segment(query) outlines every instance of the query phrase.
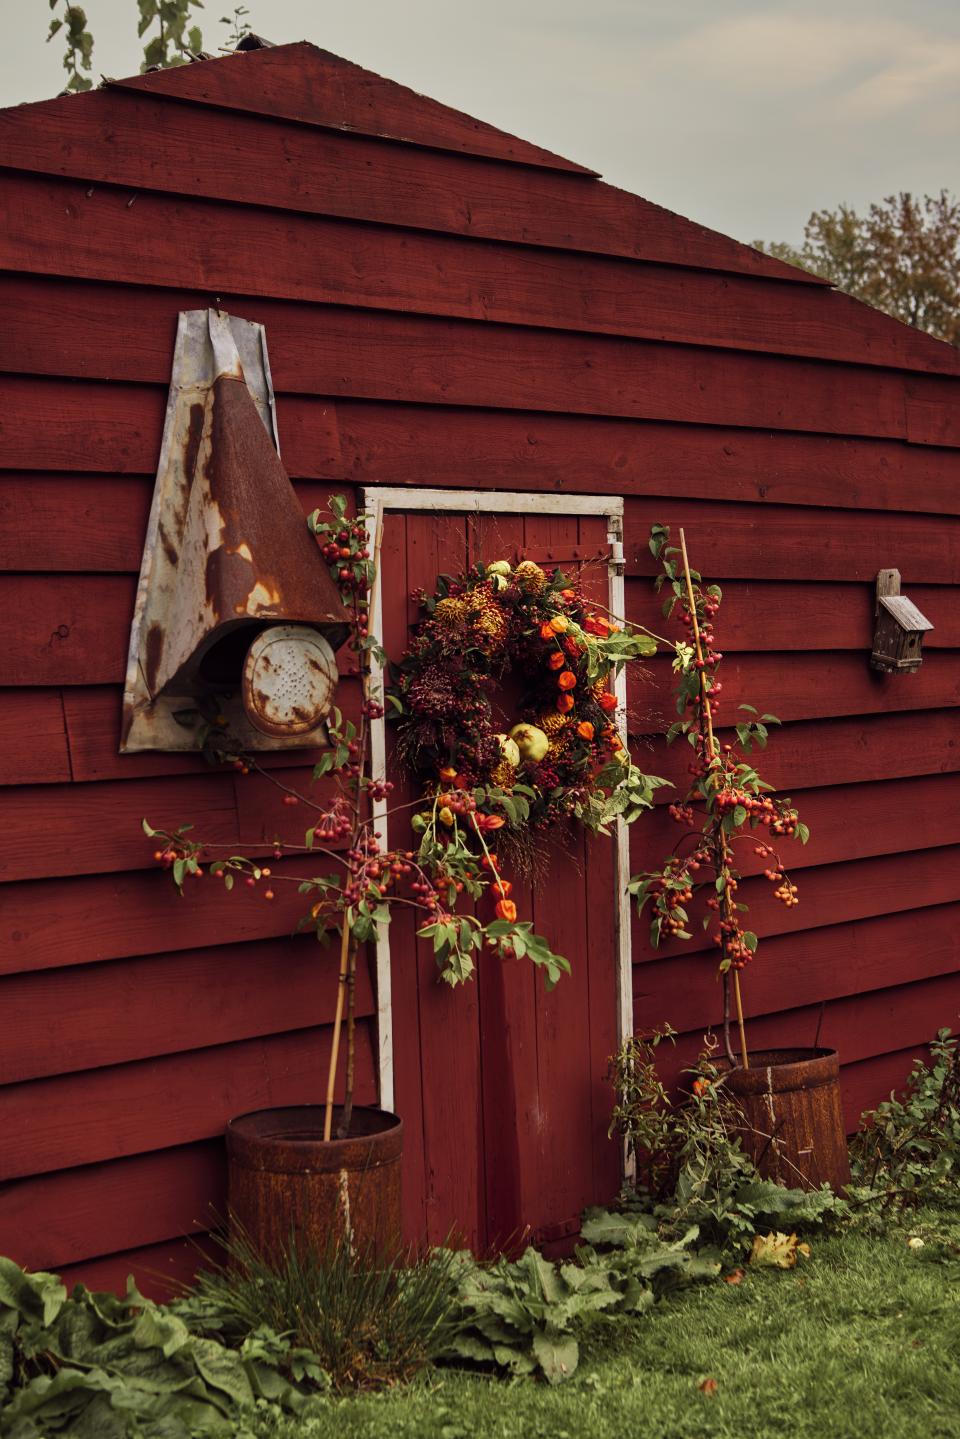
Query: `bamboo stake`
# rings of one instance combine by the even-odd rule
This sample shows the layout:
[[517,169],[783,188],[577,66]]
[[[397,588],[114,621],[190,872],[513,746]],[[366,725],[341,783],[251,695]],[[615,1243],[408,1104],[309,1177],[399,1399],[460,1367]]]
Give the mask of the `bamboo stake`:
[[355,1081],[355,1057],[356,1047],[355,1024],[355,1004],[357,945],[350,946],[347,988],[346,1014],[347,1030],[347,1051],[344,1102],[341,1119],[337,1129],[337,1139],[348,1138],[352,1117]]
[[[703,653],[684,532],[682,527],[679,532],[684,573],[696,652],[701,699],[706,721],[709,748],[711,761],[719,762],[719,754],[713,727],[711,705],[704,681]],[[742,1064],[744,1069],[749,1069],[749,1063],[738,969],[733,968],[733,984],[741,1048]],[[728,918],[730,901],[729,893],[725,887],[724,896]],[[721,842],[724,861],[727,855],[725,838],[721,832]]]
[[324,1123],[324,1142],[330,1141],[332,1132],[333,1102],[345,997],[349,972],[348,957],[350,930],[346,909],[342,916],[342,940],[341,944],[337,1001],[332,1046],[328,1074]]
[[[346,993],[350,987],[350,1001],[348,1019],[348,1097],[352,1099],[354,1027],[352,981],[355,974],[355,952],[351,963],[350,953],[350,928],[345,908],[342,915],[342,930],[337,999],[332,1046],[328,1074],[324,1126],[324,1142],[331,1139],[334,1094]],[[373,541],[374,572],[367,599],[368,633],[373,614],[377,582],[379,577],[379,557],[383,531],[383,512],[381,508]],[[364,699],[370,700],[370,667],[368,654],[363,650],[360,655],[361,682]],[[348,1127],[350,1115],[348,1111],[344,1117]]]

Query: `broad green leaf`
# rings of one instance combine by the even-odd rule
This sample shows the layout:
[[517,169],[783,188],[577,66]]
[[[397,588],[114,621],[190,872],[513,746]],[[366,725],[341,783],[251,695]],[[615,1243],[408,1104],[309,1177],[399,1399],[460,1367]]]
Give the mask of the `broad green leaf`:
[[534,1333],[532,1346],[535,1357],[547,1381],[552,1385],[559,1384],[569,1378],[577,1368],[579,1353],[577,1340],[571,1335],[557,1333],[548,1328]]

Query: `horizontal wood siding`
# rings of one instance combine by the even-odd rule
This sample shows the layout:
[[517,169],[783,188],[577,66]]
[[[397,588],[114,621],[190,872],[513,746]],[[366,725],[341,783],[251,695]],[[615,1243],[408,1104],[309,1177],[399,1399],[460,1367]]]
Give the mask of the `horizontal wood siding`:
[[[646,538],[652,521],[685,526],[693,563],[723,585],[721,730],[747,701],[781,716],[762,768],[802,808],[813,838],[795,857],[801,904],[786,912],[755,872],[743,884],[764,944],[744,983],[754,1043],[829,1041],[841,1050],[847,1122],[902,1080],[926,1039],[960,1010],[960,359],[958,353],[724,237],[601,183],[588,171],[304,45],[200,64],[0,115],[0,289],[7,328],[0,373],[0,767],[6,810],[0,849],[0,992],[7,1033],[0,1061],[0,1252],[100,1285],[122,1284],[131,1267],[159,1292],[196,1265],[190,1243],[224,1206],[222,1124],[257,1105],[320,1098],[335,995],[332,959],[292,931],[301,908],[293,886],[229,895],[207,878],[177,897],[138,825],[191,819],[214,841],[268,852],[274,833],[294,838],[303,825],[268,779],[211,773],[196,755],[118,755],[120,701],[135,585],[160,442],[177,310],[215,303],[266,323],[284,458],[306,511],[362,484],[626,496],[627,612],[663,630]],[[527,1025],[529,976],[508,969],[467,996],[432,991],[426,955],[394,984],[405,1025],[397,1065],[411,1123],[406,1178],[411,1230],[443,1232],[468,1209],[494,1223],[520,1201],[532,1228],[553,1222],[563,1206],[547,1175],[511,1196],[482,1152],[502,1120],[522,1135],[532,1116],[510,1114],[511,1094],[541,1082],[581,1119],[597,1175],[610,1172],[603,1075],[612,1037],[596,1012],[576,1039],[583,1089],[556,1059],[583,976]],[[701,941],[654,952],[635,925],[634,1001],[639,1026],[669,1021],[682,1032],[678,1066],[718,1017],[712,955]],[[442,1027],[451,1064],[462,1032],[493,1054],[514,1014],[512,1077],[488,1064],[470,1169],[463,1167],[440,1079],[420,1051]],[[882,677],[868,669],[875,572],[893,565],[933,625],[919,675]],[[630,691],[638,762],[683,785],[687,756],[656,739],[670,713],[668,663],[657,658]],[[610,945],[608,855],[590,863],[592,911],[577,950]],[[653,865],[676,836],[665,798],[631,836],[634,864]],[[359,978],[361,1099],[374,1099],[374,993],[368,969]],[[544,927],[567,914],[560,891],[536,899]],[[267,766],[299,781],[311,756],[283,754]],[[347,676],[340,697],[356,713],[357,681]]]

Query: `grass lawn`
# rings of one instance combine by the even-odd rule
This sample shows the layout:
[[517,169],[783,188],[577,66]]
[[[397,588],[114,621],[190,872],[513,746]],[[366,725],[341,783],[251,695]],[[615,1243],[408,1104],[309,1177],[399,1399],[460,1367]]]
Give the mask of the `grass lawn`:
[[[262,1439],[395,1439],[395,1435],[419,1439],[537,1439],[621,1439],[684,1439],[688,1436],[724,1436],[739,1439],[960,1439],[960,1259],[929,1262],[939,1248],[929,1237],[932,1227],[960,1242],[960,1215],[929,1214],[904,1221],[913,1227],[881,1239],[855,1235],[811,1241],[813,1255],[792,1272],[748,1271],[741,1285],[713,1284],[678,1292],[638,1320],[596,1318],[581,1338],[581,1365],[571,1380],[555,1389],[527,1379],[510,1383],[450,1370],[431,1370],[410,1386],[385,1393],[320,1403],[317,1418],[265,1425]],[[910,1234],[928,1235],[925,1252],[907,1246]],[[707,1376],[717,1381],[712,1395],[697,1387]]]

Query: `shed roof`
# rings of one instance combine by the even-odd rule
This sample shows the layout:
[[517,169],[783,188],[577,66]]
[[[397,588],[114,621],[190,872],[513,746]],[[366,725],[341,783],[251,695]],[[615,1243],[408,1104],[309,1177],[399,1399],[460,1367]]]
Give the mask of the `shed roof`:
[[[523,242],[557,244],[561,247],[788,281],[799,286],[825,286],[825,281],[635,195],[601,182],[597,173],[417,93],[305,41],[226,55],[123,79],[108,79],[103,89],[0,110],[0,166],[106,180],[112,177],[90,176],[85,162],[92,148],[111,149],[110,95],[131,93],[254,116],[266,116],[305,127],[338,132],[528,168],[532,202],[543,192],[546,204],[559,205],[568,218],[567,231],[551,242],[534,233]],[[555,193],[557,184],[576,189]],[[463,228],[472,232],[469,213]]]
[[[702,303],[694,292],[685,293],[692,272],[761,282],[748,305],[751,346],[767,351],[951,375],[960,374],[960,350],[837,292],[823,279],[603,181],[596,172],[504,132],[304,41],[231,53],[166,70],[106,82],[100,90],[0,110],[0,166],[16,171],[221,201],[503,243],[514,251],[543,249],[669,266],[656,281],[662,302],[648,326],[610,324],[594,315],[591,329],[671,339],[661,311]],[[732,292],[707,304],[697,342],[742,349],[743,295]],[[470,299],[470,318],[508,319],[500,290]],[[269,118],[279,129],[270,151],[282,154],[283,166],[251,149],[263,143],[253,130]],[[602,296],[619,278],[613,273],[576,281],[583,298]],[[199,144],[198,111],[209,116],[210,145]],[[757,305],[764,312],[763,340],[755,338]],[[343,291],[341,303],[357,303],[353,290]],[[343,151],[354,144],[368,153]]]

